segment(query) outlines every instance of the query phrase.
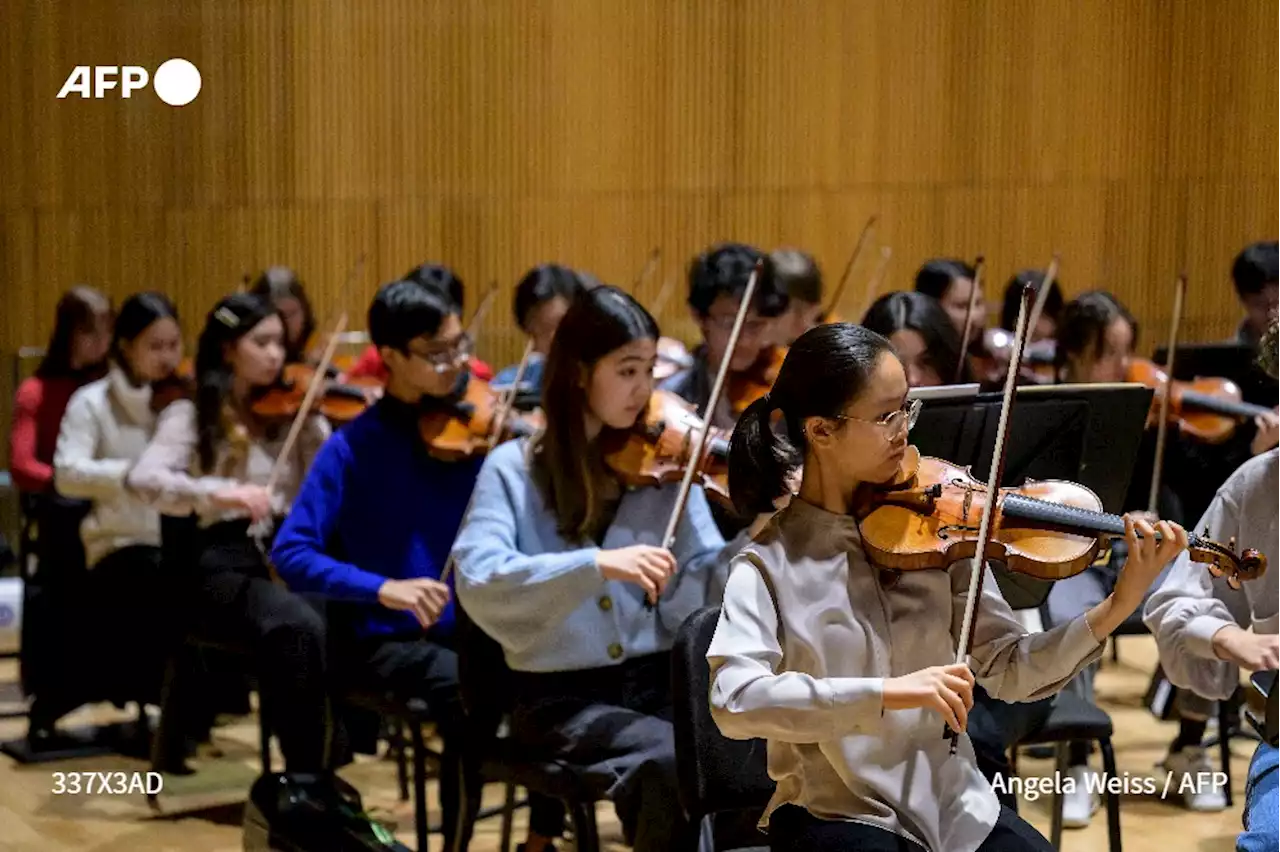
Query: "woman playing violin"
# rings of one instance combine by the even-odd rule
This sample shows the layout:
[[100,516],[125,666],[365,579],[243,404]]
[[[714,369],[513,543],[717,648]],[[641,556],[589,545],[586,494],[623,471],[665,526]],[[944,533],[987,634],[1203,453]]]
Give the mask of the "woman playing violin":
[[[609,286],[582,292],[569,309],[555,337],[544,373],[545,432],[533,440],[508,442],[490,453],[478,477],[473,509],[456,542],[459,599],[474,622],[501,645],[514,676],[513,736],[534,752],[585,767],[586,782],[614,802],[638,852],[677,852],[697,848],[697,829],[686,822],[677,801],[670,695],[669,654],[677,628],[690,613],[719,597],[728,553],[699,487],[693,487],[672,549],[659,542],[677,498],[678,485],[627,490],[605,464],[601,444],[608,435],[632,429],[649,403],[659,330],[652,317],[629,294]],[[563,826],[563,816],[554,809],[531,816],[530,852],[540,852]]]
[[251,292],[272,301],[284,324],[285,364],[308,363],[313,359],[311,350],[314,345],[315,321],[314,313],[303,284],[294,270],[284,266],[273,266],[263,271],[251,287]]
[[[953,664],[970,575],[966,559],[944,570],[882,571],[867,561],[853,512],[856,494],[895,476],[907,450],[907,433],[915,414],[902,364],[882,337],[852,324],[831,324],[810,330],[793,344],[770,395],[749,407],[734,432],[730,454],[731,491],[743,510],[765,510],[783,493],[786,474],[804,464],[799,493],[733,561],[721,618],[708,655],[712,671],[712,715],[726,736],[768,740],[769,770],[778,787],[764,818],[774,850],[881,849],[925,848],[934,852],[1049,849],[1049,844],[1011,810],[1000,806],[989,782],[978,771],[965,729],[976,682],[1002,700],[1032,700],[1052,693],[1101,652],[1104,639],[1137,607],[1156,573],[1186,545],[1186,534],[1174,524],[1125,520],[1132,555],[1113,594],[1089,612],[1047,633],[1030,635],[1017,623],[988,571],[978,604],[969,664]],[[939,730],[939,718],[959,734],[954,755]],[[783,437],[776,436],[769,422],[780,413]]]
[[155,429],[156,415],[152,401],[154,385],[171,377],[181,358],[181,333],[175,308],[163,294],[149,292],[133,295],[123,303],[116,319],[107,376],[83,387],[73,394],[63,418],[54,459],[55,485],[59,494],[92,503],[79,529],[89,569],[85,599],[92,602],[74,626],[92,639],[83,644],[82,674],[92,685],[81,684],[82,693],[123,701],[145,696],[157,701],[168,648],[164,613],[170,611],[171,579],[161,571],[160,516],[125,487],[125,476],[144,450]]
[[862,326],[888,339],[903,364],[910,387],[931,387],[950,384],[959,371],[960,383],[967,381],[968,371],[964,367],[957,371],[961,357],[959,336],[945,311],[935,299],[916,292],[895,292],[883,296],[876,300],[862,320]]
[[252,412],[255,395],[277,383],[285,362],[285,324],[273,304],[263,297],[243,292],[222,299],[207,316],[197,347],[195,399],[174,401],[159,415],[153,437],[126,478],[129,487],[165,515],[197,517],[193,627],[212,638],[249,646],[261,661],[260,681],[289,772],[319,772],[324,768],[325,718],[324,627],[319,615],[309,604],[273,581],[263,552],[250,527],[285,512],[315,454],[329,435],[328,422],[316,414],[304,421],[293,450],[281,460],[287,424],[266,422]]

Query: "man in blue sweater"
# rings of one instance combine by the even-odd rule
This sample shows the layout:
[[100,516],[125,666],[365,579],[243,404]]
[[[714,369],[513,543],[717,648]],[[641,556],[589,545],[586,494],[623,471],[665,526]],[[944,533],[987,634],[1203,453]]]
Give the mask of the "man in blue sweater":
[[368,330],[390,374],[383,398],[331,438],[318,454],[272,549],[272,561],[291,590],[327,596],[342,612],[341,624],[331,624],[336,670],[380,691],[426,700],[444,743],[440,796],[447,850],[453,848],[460,800],[459,741],[463,728],[456,655],[452,647],[454,613],[451,586],[439,579],[470,499],[480,460],[447,463],[431,458],[417,432],[422,411],[450,396],[460,384],[470,349],[455,303],[444,293],[409,280],[383,285],[369,309]]

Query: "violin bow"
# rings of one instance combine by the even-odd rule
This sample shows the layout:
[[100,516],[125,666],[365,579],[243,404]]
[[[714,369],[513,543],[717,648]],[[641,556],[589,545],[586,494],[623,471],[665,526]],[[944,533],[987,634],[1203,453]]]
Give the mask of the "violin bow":
[[1169,333],[1166,361],[1164,367],[1165,379],[1159,405],[1159,416],[1154,460],[1148,498],[1148,511],[1153,515],[1157,514],[1158,493],[1160,489],[1168,428],[1168,415],[1171,403],[1171,391],[1177,339],[1183,308],[1187,283],[1186,272],[1181,272],[1175,281],[1174,304]]
[[721,360],[705,412],[702,429],[695,430],[696,438],[692,446],[676,500],[660,543],[661,547],[669,549],[674,545],[676,534],[692,485],[693,478],[700,466],[710,430],[711,414],[715,410],[721,396],[728,371],[747,313],[751,305],[763,265],[763,259],[757,261],[750,275],[730,334],[725,353]]
[[[1009,417],[1012,410],[1017,380],[1024,347],[1029,331],[1028,319],[1031,290],[1030,286],[1023,286],[1009,367],[1006,377],[986,493],[974,555],[971,560],[969,589],[955,659],[957,664],[966,662],[972,650],[973,638],[973,627],[977,606],[982,596],[985,574],[987,548],[991,539],[994,514],[1005,466]],[[955,754],[958,737],[948,726],[944,734],[951,739],[951,755]]]
[[472,337],[473,341],[475,336],[474,332],[483,320],[497,294],[498,286],[496,280],[490,282],[485,294],[472,316],[465,329],[465,333]]
[[953,378],[953,384],[959,384],[964,371],[973,328],[973,316],[975,309],[978,295],[981,290],[982,275],[984,270],[985,260],[983,255],[978,255],[975,260],[974,267],[974,274],[969,301],[967,306],[966,315],[960,349],[960,355]]
[[274,491],[282,471],[284,462],[289,456],[300,433],[302,425],[308,416],[321,388],[325,383],[324,377],[339,343],[339,337],[347,326],[347,315],[344,311],[338,319],[298,410],[293,419],[280,452],[277,456],[270,473],[266,487],[269,492]]
[[888,265],[892,256],[892,248],[886,245],[881,247],[881,256],[874,273],[868,281],[860,318],[864,317],[876,299],[876,295],[885,277]]
[[645,262],[633,283],[631,291],[633,297],[638,297],[640,288],[649,277],[657,266],[661,257],[661,248],[655,246],[648,255]]
[[1028,340],[1036,327],[1050,291],[1055,282],[1059,270],[1060,256],[1056,251],[1052,256],[1041,285],[1036,294],[1028,324]]
[[531,337],[526,343],[521,359],[518,364],[512,384],[507,390],[503,392],[499,401],[499,406],[492,423],[488,439],[491,446],[497,443],[502,433],[506,420],[513,405],[533,350],[533,341]]
[[835,314],[854,268],[864,248],[871,236],[878,218],[878,214],[873,214],[868,218],[861,231],[839,281],[825,310],[822,315],[824,319]]

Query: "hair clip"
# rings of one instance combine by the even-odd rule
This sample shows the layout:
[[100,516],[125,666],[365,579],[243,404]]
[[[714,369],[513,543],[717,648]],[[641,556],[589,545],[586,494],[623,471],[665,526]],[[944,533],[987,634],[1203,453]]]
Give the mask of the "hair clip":
[[235,313],[225,306],[217,309],[214,313],[214,317],[225,326],[234,330],[240,323],[240,319]]

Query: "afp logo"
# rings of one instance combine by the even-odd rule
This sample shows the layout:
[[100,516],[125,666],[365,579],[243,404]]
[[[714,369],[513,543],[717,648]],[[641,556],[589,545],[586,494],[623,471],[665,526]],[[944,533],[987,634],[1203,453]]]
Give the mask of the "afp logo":
[[119,97],[129,99],[135,91],[147,88],[149,81],[159,99],[170,106],[184,106],[194,100],[200,91],[202,83],[200,73],[194,64],[182,58],[172,58],[161,64],[151,76],[143,66],[76,66],[66,80],[57,95],[60,100],[77,93],[82,98],[103,99],[110,91],[119,89]]

